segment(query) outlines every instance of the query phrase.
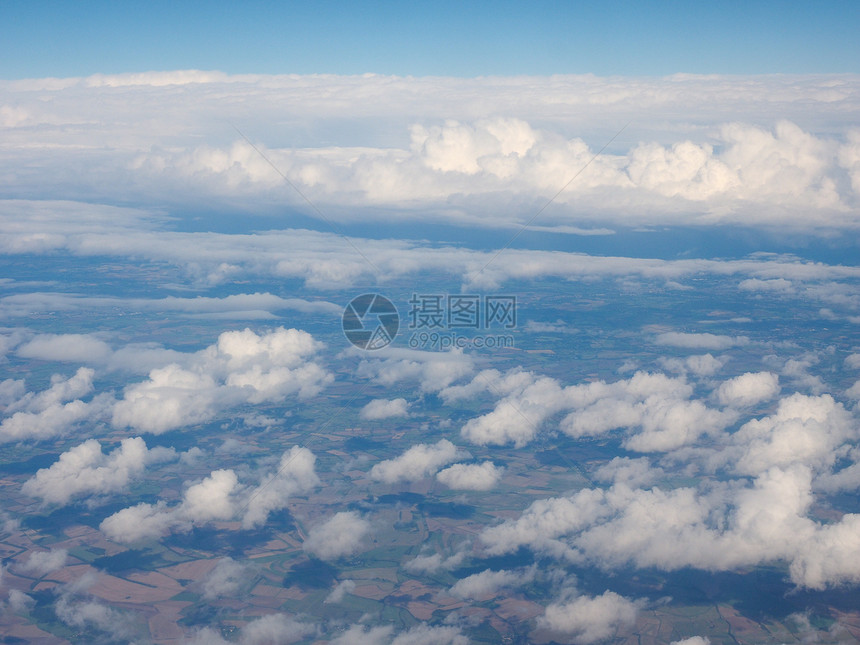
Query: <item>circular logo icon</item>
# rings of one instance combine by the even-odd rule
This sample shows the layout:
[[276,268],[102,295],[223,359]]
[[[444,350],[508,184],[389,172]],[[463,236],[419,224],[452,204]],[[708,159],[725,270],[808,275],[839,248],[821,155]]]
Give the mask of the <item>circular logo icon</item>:
[[392,302],[382,295],[370,293],[358,296],[351,300],[344,310],[342,320],[342,328],[347,338],[352,344],[361,349],[372,350],[384,348],[393,341],[399,329],[399,315],[396,308]]

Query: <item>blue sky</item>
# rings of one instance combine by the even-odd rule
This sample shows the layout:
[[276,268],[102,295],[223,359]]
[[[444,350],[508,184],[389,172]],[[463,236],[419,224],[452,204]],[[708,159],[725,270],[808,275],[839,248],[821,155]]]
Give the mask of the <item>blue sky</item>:
[[835,73],[860,71],[860,2],[618,2],[590,3],[543,1],[531,3],[507,2],[485,3],[437,2],[415,5],[398,2],[325,2],[308,3],[158,2],[0,2],[0,76],[5,79],[182,69],[215,69],[230,73],[310,73],[478,76],[529,74],[592,73],[600,75],[665,75],[679,72],[708,74]]

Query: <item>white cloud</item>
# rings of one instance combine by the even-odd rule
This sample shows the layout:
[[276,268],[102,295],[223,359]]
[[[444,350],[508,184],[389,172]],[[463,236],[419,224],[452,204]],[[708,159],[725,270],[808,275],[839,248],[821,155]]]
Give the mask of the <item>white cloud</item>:
[[433,352],[389,347],[375,353],[378,358],[364,358],[358,368],[358,375],[374,379],[384,386],[390,386],[403,381],[419,381],[421,392],[436,392],[442,390],[455,381],[472,373],[474,362],[473,358],[459,350],[453,350],[446,352]]
[[381,399],[373,400],[364,406],[360,412],[360,417],[367,420],[375,420],[394,417],[403,417],[408,416],[408,406],[407,401],[403,398],[391,399],[393,400]]
[[79,334],[47,334],[37,336],[17,349],[18,356],[29,358],[34,358],[49,361],[60,361],[80,363],[89,363],[98,362],[105,359],[111,352],[110,346],[103,341],[91,335]]
[[108,538],[117,542],[128,543],[159,537],[175,530],[188,530],[193,526],[216,520],[229,520],[241,515],[241,527],[247,529],[263,523],[270,512],[284,507],[291,496],[311,489],[320,483],[314,469],[315,456],[305,448],[295,446],[282,455],[278,468],[275,472],[261,475],[259,485],[253,488],[239,484],[237,475],[233,470],[223,469],[212,471],[209,476],[187,488],[179,504],[169,507],[163,500],[153,504],[142,503],[120,510],[102,521],[100,529]]
[[265,523],[269,513],[286,507],[287,500],[297,494],[306,492],[320,485],[320,481],[315,470],[316,456],[305,447],[294,446],[282,454],[276,473],[265,476],[259,486],[249,492],[244,507],[242,522],[244,528],[250,528]]
[[669,645],[710,645],[710,641],[707,637],[697,636],[687,638],[676,641],[672,641]]
[[94,388],[93,382],[94,370],[82,367],[72,376],[66,379],[58,375],[53,376],[51,387],[38,393],[28,392],[7,407],[6,412],[12,414],[0,422],[0,443],[30,439],[45,439],[68,432],[75,425],[85,420],[101,418],[112,401],[112,397],[106,394],[98,395],[88,402],[76,397],[81,397],[91,393]]
[[504,468],[498,467],[489,460],[480,464],[456,464],[438,472],[436,476],[438,480],[450,488],[464,490],[486,491],[495,487],[504,472]]
[[506,570],[494,571],[488,569],[459,580],[450,588],[449,592],[452,596],[462,599],[484,600],[495,595],[501,588],[515,588],[532,580],[534,576],[534,570],[518,571],[510,571]]
[[847,440],[856,440],[860,432],[845,409],[828,394],[816,397],[794,394],[781,400],[774,414],[763,418],[750,420],[732,435],[733,448],[727,453],[738,473],[751,474],[761,473],[773,466],[783,467],[799,463],[818,469],[831,466],[836,460],[835,449]]
[[469,639],[461,633],[460,628],[449,626],[430,626],[422,622],[408,630],[399,634],[392,640],[390,645],[468,645]]
[[138,437],[123,439],[120,446],[106,455],[98,441],[91,439],[62,453],[56,462],[48,468],[41,469],[22,485],[22,492],[31,496],[41,498],[44,503],[55,504],[67,504],[73,497],[92,493],[102,494],[120,491],[126,488],[129,483],[142,475],[147,465],[175,459],[179,457],[173,449],[159,448],[148,449],[143,439]]
[[744,336],[735,336],[717,335],[709,333],[697,333],[667,332],[659,334],[654,340],[658,344],[687,349],[699,349],[722,350],[737,346],[742,346],[749,343],[749,338]]
[[276,613],[260,617],[249,622],[242,628],[239,641],[243,645],[268,645],[273,644],[284,645],[300,641],[309,635],[315,633],[316,629],[313,625],[298,621],[291,617]]
[[217,565],[205,576],[201,582],[203,597],[209,600],[227,596],[234,596],[239,590],[242,584],[245,573],[245,567],[231,558],[227,557],[219,560]]
[[715,571],[779,561],[787,562],[794,583],[816,589],[860,580],[860,564],[855,566],[860,548],[860,515],[846,514],[839,521],[823,524],[808,517],[813,502],[811,469],[798,463],[786,468],[773,467],[757,475],[749,485],[743,480],[692,488],[636,490],[619,483],[607,490],[585,489],[569,497],[535,501],[520,517],[483,530],[480,538],[490,555],[512,552],[523,546],[579,564],[587,563],[609,569],[630,565],[672,571],[686,566]]
[[600,481],[623,484],[631,488],[638,488],[646,486],[663,477],[665,473],[662,468],[653,467],[648,458],[644,457],[633,459],[625,457],[615,457],[610,461],[605,463],[595,470],[594,477]]
[[776,396],[779,392],[778,375],[768,372],[752,373],[748,372],[727,381],[722,384],[717,391],[717,398],[722,405],[737,407],[751,406],[761,402],[769,400]]
[[395,483],[399,481],[413,481],[433,475],[439,468],[458,459],[461,455],[456,446],[445,438],[434,444],[418,444],[410,448],[398,457],[380,462],[374,465],[369,474],[373,479],[387,483]]
[[346,595],[352,593],[356,587],[355,581],[347,579],[339,582],[327,597],[324,602],[327,604],[338,603],[342,602]]
[[222,409],[244,402],[257,403],[282,400],[289,395],[307,398],[315,395],[333,380],[333,376],[316,363],[309,359],[324,346],[305,331],[280,328],[260,336],[249,329],[221,333],[216,343],[197,353],[183,356],[183,365],[175,363],[150,371],[149,380],[127,387],[123,399],[114,406],[112,422],[115,427],[130,427],[155,434],[186,425],[210,421]]
[[[605,123],[623,124],[636,117],[636,131],[626,138],[631,143],[601,154],[556,200],[562,208],[546,214],[556,225],[581,227],[584,214],[602,224],[755,224],[799,227],[856,226],[859,136],[849,116],[858,110],[852,78],[841,77],[838,90],[829,76],[751,77],[677,76],[653,79],[570,76],[471,79],[467,89],[461,79],[366,76],[259,76],[183,71],[111,77],[3,82],[6,164],[0,170],[15,174],[18,193],[48,199],[69,193],[61,188],[73,182],[99,203],[118,203],[122,197],[135,202],[198,204],[212,199],[241,200],[253,209],[297,199],[291,188],[242,137],[224,131],[223,122],[267,124],[266,130],[247,133],[291,182],[329,213],[397,210],[401,217],[435,216],[508,226],[521,214],[520,204],[539,203],[566,183],[614,132]],[[63,234],[17,235],[7,244],[45,249]],[[164,78],[195,78],[178,92]],[[295,147],[278,149],[270,144],[288,137]],[[145,134],[126,125],[150,122]],[[661,119],[642,119],[643,106]],[[80,150],[86,144],[92,152],[83,163]],[[362,123],[361,128],[342,128],[347,120]],[[176,129],[177,121],[196,124],[190,129]],[[494,116],[486,117],[486,104],[494,105]],[[569,133],[590,133],[588,142]],[[87,122],[86,132],[69,126]],[[560,116],[557,105],[571,108]]]
[[538,626],[549,630],[567,635],[575,643],[587,644],[610,639],[621,628],[630,626],[635,622],[638,612],[638,607],[635,603],[611,591],[606,591],[602,595],[593,597],[581,596],[568,600],[548,605],[544,615],[538,619]]
[[305,551],[323,560],[332,560],[356,553],[362,548],[362,541],[371,531],[371,524],[354,511],[337,513],[326,521],[312,528],[308,533],[303,545]]
[[666,369],[678,373],[682,373],[689,372],[695,375],[704,377],[713,375],[722,368],[726,361],[724,358],[716,358],[709,353],[702,355],[695,355],[687,357],[684,359],[660,357],[659,363]]
[[734,414],[710,409],[701,402],[689,399],[693,389],[683,378],[674,379],[658,373],[637,372],[629,379],[607,384],[601,381],[573,388],[570,392],[578,399],[576,409],[561,421],[560,429],[573,437],[599,435],[618,428],[632,429],[624,444],[626,448],[640,452],[669,451],[694,442],[701,434],[716,433],[733,420]]
[[49,551],[35,551],[30,553],[27,559],[15,565],[15,571],[24,574],[39,577],[61,568],[65,566],[67,560],[68,554],[66,549],[53,549]]
[[408,571],[419,573],[432,573],[441,570],[451,570],[457,567],[462,563],[466,556],[465,552],[461,551],[449,556],[444,556],[440,553],[435,553],[427,555],[419,555],[405,563],[404,566]]

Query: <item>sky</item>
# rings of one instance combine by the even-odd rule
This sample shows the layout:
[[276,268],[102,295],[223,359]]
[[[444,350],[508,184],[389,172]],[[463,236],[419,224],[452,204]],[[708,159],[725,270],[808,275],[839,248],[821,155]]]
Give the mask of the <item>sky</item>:
[[[22,639],[79,634],[86,642],[461,644],[515,638],[536,643],[698,645],[720,642],[855,642],[860,581],[860,61],[858,3],[425,3],[0,3],[0,614],[0,633]],[[344,330],[371,332],[377,313],[386,317],[369,350]],[[507,303],[510,317],[492,320],[490,304]]]
[[729,1],[717,3],[661,1],[560,2],[556,1],[479,3],[442,1],[403,4],[399,2],[178,2],[24,2],[8,0],[0,4],[0,77],[8,79],[181,69],[219,70],[227,73],[306,74],[310,73],[460,76],[581,74],[616,75],[822,73],[860,72],[860,47],[855,34],[860,23],[860,7],[854,2]]

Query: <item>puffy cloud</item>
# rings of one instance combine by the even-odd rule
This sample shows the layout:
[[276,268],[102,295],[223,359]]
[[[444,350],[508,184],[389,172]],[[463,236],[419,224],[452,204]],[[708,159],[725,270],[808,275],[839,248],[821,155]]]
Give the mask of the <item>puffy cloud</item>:
[[389,625],[384,626],[368,627],[360,625],[353,625],[337,637],[331,641],[332,645],[467,645],[470,641],[461,633],[459,628],[447,626],[428,626],[422,622],[408,630],[397,635],[393,635],[394,628]]
[[94,388],[92,379],[95,373],[92,369],[83,367],[78,369],[74,375],[66,379],[59,375],[54,375],[51,380],[51,387],[39,393],[28,393],[9,407],[9,411],[20,410],[37,413],[44,411],[66,401],[84,396],[92,392]]
[[315,470],[316,456],[305,447],[294,446],[282,454],[277,471],[263,478],[259,486],[251,491],[244,506],[243,527],[248,528],[263,524],[271,512],[285,508],[288,499],[297,494],[309,491],[321,484]]
[[466,577],[456,582],[449,590],[450,594],[456,598],[465,599],[483,600],[494,595],[502,588],[514,588],[530,581],[534,576],[534,569],[524,571],[512,571],[502,570],[498,571],[486,570]]
[[403,398],[391,399],[393,400],[380,399],[374,400],[365,405],[360,412],[360,417],[369,420],[375,420],[393,417],[404,417],[408,415],[408,406],[407,401]]
[[260,617],[249,622],[241,630],[239,642],[243,645],[267,645],[275,643],[284,645],[300,641],[309,635],[315,633],[316,629],[312,624],[303,623],[285,615],[276,613]]
[[760,473],[773,466],[783,467],[798,463],[821,469],[832,465],[836,459],[835,449],[848,439],[857,440],[858,430],[849,413],[828,394],[816,397],[794,394],[781,400],[775,413],[760,419],[753,419],[744,424],[732,437],[733,448],[728,453],[737,472],[747,474]]
[[219,631],[208,627],[197,630],[190,639],[184,641],[188,645],[226,645],[232,642],[237,642],[241,645],[288,645],[292,643],[299,642],[316,632],[316,627],[279,613],[275,613],[255,618],[244,625],[239,632],[238,641],[228,641],[224,639]]
[[95,372],[91,369],[82,367],[72,376],[66,379],[58,375],[53,376],[51,386],[46,390],[36,393],[28,392],[8,406],[6,412],[13,413],[0,423],[0,443],[28,439],[43,439],[65,433],[74,425],[88,419],[100,417],[105,411],[111,397],[107,395],[98,395],[87,403],[79,398],[92,392],[94,388],[92,380]]
[[203,597],[210,600],[225,596],[233,596],[239,591],[245,572],[245,567],[231,558],[227,557],[219,560],[217,565],[205,576],[201,582]]
[[749,343],[749,338],[744,336],[733,336],[719,335],[708,333],[697,333],[667,332],[656,335],[655,342],[658,344],[687,349],[697,349],[724,350],[732,347],[745,345]]
[[492,489],[499,481],[504,471],[503,467],[498,467],[489,460],[480,464],[456,464],[438,472],[436,476],[438,480],[450,488],[464,490],[472,490],[483,491]]
[[388,347],[376,353],[379,358],[365,358],[358,367],[358,375],[374,379],[384,386],[390,386],[405,380],[419,381],[421,392],[436,392],[448,387],[451,383],[472,373],[474,360],[460,350],[453,350],[446,352],[434,352]]
[[798,585],[814,588],[860,580],[860,564],[855,565],[860,548],[857,530],[860,516],[846,513],[839,521],[823,525],[807,517],[813,501],[811,469],[798,463],[783,469],[775,466],[757,475],[750,485],[742,480],[693,488],[634,490],[620,483],[607,490],[585,489],[569,497],[535,501],[517,520],[509,520],[484,530],[479,538],[490,555],[512,552],[523,546],[580,564],[586,563],[610,569],[631,564],[642,568],[655,567],[669,571],[689,566],[709,570],[728,570],[775,561],[788,562],[792,580]]
[[67,560],[68,554],[65,549],[53,549],[49,551],[35,551],[30,553],[27,559],[15,565],[16,572],[39,577],[65,566]]
[[[512,443],[517,447],[522,447],[534,439],[542,423],[553,414],[571,405],[568,390],[564,390],[554,378],[538,377],[530,373],[515,370],[503,376],[493,371],[480,372],[467,389],[474,388],[476,384],[504,397],[496,405],[493,411],[469,421],[462,427],[461,434],[466,440],[479,445]],[[449,389],[442,394],[449,397],[462,395]]]
[[457,459],[461,456],[456,446],[445,438],[434,444],[418,444],[410,448],[398,457],[380,462],[371,468],[370,475],[373,479],[387,483],[395,483],[399,481],[412,481],[433,475],[441,467]]
[[[291,148],[271,148],[255,143],[301,193],[327,210],[398,210],[404,218],[426,214],[511,226],[513,205],[545,200],[593,157],[596,147],[566,133],[596,131],[607,141],[606,122],[625,123],[636,114],[637,144],[601,154],[556,201],[568,207],[550,215],[567,225],[580,224],[583,213],[605,224],[779,224],[808,228],[856,224],[858,134],[848,116],[857,111],[853,79],[840,80],[846,87],[833,90],[831,77],[811,76],[782,78],[672,77],[648,80],[570,76],[472,79],[467,89],[460,78],[329,77],[323,77],[214,75],[181,86],[184,100],[160,78],[138,83],[80,79],[3,83],[8,99],[0,120],[9,124],[5,172],[14,173],[20,194],[46,199],[68,193],[59,188],[74,182],[100,203],[118,203],[121,196],[139,202],[194,204],[215,198],[244,200],[254,209],[295,197],[292,190],[243,137],[225,138],[223,123],[215,118],[271,124],[266,135],[274,141],[286,138],[288,123],[306,125]],[[56,242],[57,234],[15,237],[7,244],[43,248]],[[145,121],[152,124],[147,138],[126,125]],[[654,122],[640,117],[643,106],[666,117]],[[80,148],[86,144],[98,151],[81,164]],[[181,134],[174,125],[178,119],[196,125]],[[360,120],[364,127],[343,129],[344,119]],[[834,135],[816,137],[823,119]],[[198,72],[169,72],[160,77],[190,75],[205,77]],[[572,106],[568,116],[559,116],[557,105]],[[86,134],[67,126],[87,122]],[[819,215],[814,222],[804,215],[813,207]],[[499,116],[486,117],[486,104]],[[774,113],[792,120],[774,122]],[[320,148],[319,139],[335,142]],[[367,136],[383,130],[385,137]]]
[[359,625],[353,625],[331,641],[332,645],[389,645],[391,641],[391,636],[394,628],[390,625],[382,626],[370,627]]
[[354,511],[340,512],[321,524],[314,527],[309,531],[303,545],[305,551],[323,560],[332,560],[356,553],[361,547],[362,540],[371,532],[371,524]]
[[640,452],[670,451],[695,441],[701,434],[718,432],[734,419],[734,414],[710,409],[700,401],[688,400],[693,391],[684,379],[673,379],[661,374],[637,372],[633,377],[610,384],[599,382],[575,388],[579,403],[578,408],[562,420],[560,427],[566,433],[574,437],[597,435],[619,428],[640,429],[630,433],[624,444],[626,448]]
[[854,369],[860,369],[860,353],[856,353],[849,355],[845,358],[844,362],[847,367]]
[[123,439],[120,446],[107,455],[102,452],[102,447],[97,440],[91,439],[62,453],[57,461],[48,468],[41,469],[22,486],[22,492],[31,496],[41,498],[44,503],[55,504],[67,504],[73,497],[92,493],[99,494],[121,491],[133,480],[141,476],[148,465],[178,458],[174,450],[163,448],[148,449],[143,439],[138,437]]
[[725,363],[725,359],[716,358],[708,352],[707,354],[690,356],[683,359],[663,357],[659,359],[660,364],[666,369],[678,373],[683,373],[688,372],[698,376],[711,376],[721,369]]
[[687,638],[676,641],[672,641],[669,645],[710,645],[710,641],[707,637],[697,636]]
[[632,488],[637,488],[650,485],[655,481],[663,477],[665,473],[662,468],[656,468],[652,466],[649,459],[645,457],[634,459],[623,457],[616,457],[595,470],[594,475],[597,480],[623,484]]
[[18,356],[29,358],[34,358],[49,361],[61,361],[83,363],[97,362],[107,357],[111,352],[110,346],[103,341],[91,335],[79,334],[47,334],[37,336],[17,349]]
[[392,640],[390,645],[468,645],[469,639],[462,634],[459,628],[451,626],[431,626],[421,623],[399,634]]
[[441,570],[450,570],[460,566],[466,556],[465,552],[461,551],[447,557],[440,553],[435,553],[427,555],[420,555],[406,562],[403,566],[409,571],[420,573],[432,573]]
[[356,587],[355,581],[347,579],[339,582],[327,597],[324,602],[328,604],[333,603],[340,603],[345,598],[346,594],[352,593]]
[[53,606],[57,618],[70,627],[96,629],[108,635],[113,642],[128,640],[133,636],[134,630],[131,621],[127,615],[96,600],[77,600],[69,593],[63,593]]
[[253,488],[239,484],[238,477],[233,470],[225,469],[213,471],[209,476],[187,488],[180,503],[171,507],[162,501],[152,504],[142,503],[120,510],[102,521],[100,529],[108,538],[121,543],[127,543],[159,537],[173,530],[188,530],[193,526],[216,520],[229,520],[240,514],[243,528],[250,528],[263,523],[270,512],[284,507],[290,496],[309,490],[320,483],[314,469],[315,456],[306,448],[295,446],[282,455],[277,472],[262,475],[260,484]]
[[538,619],[538,626],[549,630],[567,635],[573,642],[586,644],[610,639],[619,629],[630,626],[635,622],[638,612],[638,607],[635,603],[611,591],[606,591],[602,595],[593,597],[581,596],[568,600],[548,605],[543,616]]
[[770,372],[761,372],[757,373],[746,373],[724,382],[717,391],[717,397],[721,404],[736,407],[751,406],[774,397],[779,393],[778,376]]
[[149,432],[159,433],[185,425],[209,421],[223,408],[244,402],[257,403],[282,400],[289,395],[307,398],[315,395],[333,380],[333,376],[316,363],[307,359],[323,347],[309,334],[300,330],[280,328],[260,336],[248,329],[222,333],[216,343],[199,352],[184,357],[184,366],[175,363],[150,371],[149,380],[127,388],[123,399],[114,406],[112,422],[115,427],[130,427]]

